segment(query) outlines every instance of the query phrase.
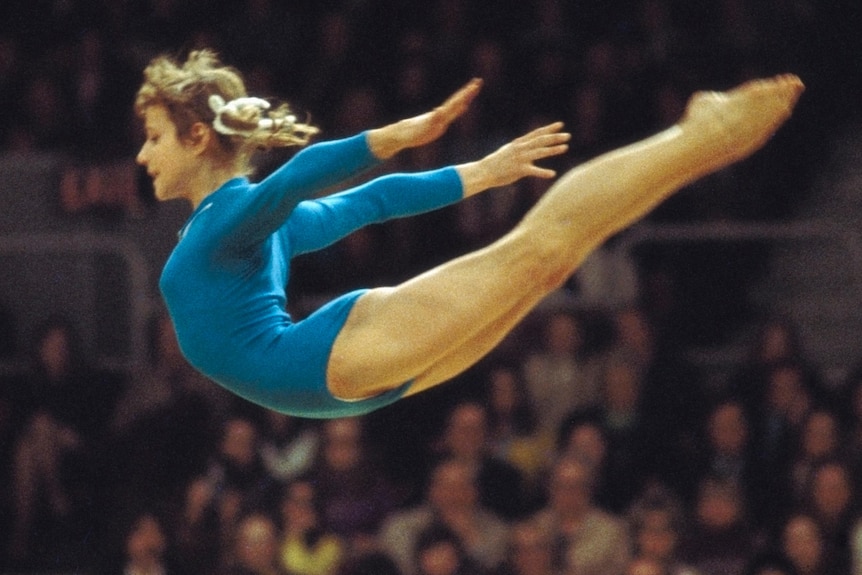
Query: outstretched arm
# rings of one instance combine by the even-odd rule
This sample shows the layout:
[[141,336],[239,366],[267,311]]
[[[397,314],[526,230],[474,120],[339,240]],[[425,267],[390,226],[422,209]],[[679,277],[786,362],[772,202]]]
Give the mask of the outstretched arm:
[[465,113],[480,90],[482,83],[480,79],[473,79],[452,95],[442,104],[431,111],[412,118],[405,119],[377,129],[369,130],[367,134],[368,145],[373,155],[379,159],[388,159],[405,149],[422,146],[432,142],[444,134],[451,123]]
[[554,171],[534,165],[537,160],[566,152],[569,134],[561,133],[562,123],[558,122],[535,130],[514,140],[482,159],[468,164],[423,173],[387,175],[350,190],[324,198],[300,203],[293,212],[288,223],[288,231],[295,253],[302,253],[323,247],[366,225],[425,212],[451,204],[483,190],[508,184],[527,176],[550,178],[554,176]]

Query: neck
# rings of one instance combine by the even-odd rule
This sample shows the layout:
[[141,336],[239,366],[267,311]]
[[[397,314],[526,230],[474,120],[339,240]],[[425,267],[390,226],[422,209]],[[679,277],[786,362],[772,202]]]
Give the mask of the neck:
[[241,173],[234,169],[223,168],[221,169],[206,169],[201,171],[193,180],[189,182],[189,194],[186,196],[192,205],[193,208],[197,208],[204,199],[214,191],[230,180],[241,175]]
[[197,208],[206,197],[221,187],[226,182],[239,176],[239,173],[232,171],[225,170],[218,172],[209,172],[192,185],[192,191],[188,196],[193,208]]

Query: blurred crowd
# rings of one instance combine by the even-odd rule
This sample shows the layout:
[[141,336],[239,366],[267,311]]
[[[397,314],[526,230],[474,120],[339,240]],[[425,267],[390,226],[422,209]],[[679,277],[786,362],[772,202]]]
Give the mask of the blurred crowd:
[[[859,489],[862,466],[862,371],[827,387],[785,318],[765,316],[746,357],[722,382],[708,381],[680,353],[681,342],[714,340],[734,322],[721,313],[746,313],[741,276],[757,267],[757,255],[741,254],[728,264],[691,253],[669,279],[659,255],[632,263],[613,240],[601,248],[566,285],[564,298],[537,311],[488,359],[446,386],[362,418],[310,422],[268,412],[229,395],[195,373],[179,354],[168,318],[154,318],[151,361],[134,374],[98,370],[82,346],[73,318],[51,317],[27,347],[0,350],[23,366],[0,384],[0,484],[10,486],[0,492],[0,571],[153,575],[631,575],[830,574],[862,573]],[[677,220],[784,217],[791,213],[828,148],[828,133],[851,115],[860,88],[848,58],[860,36],[838,1],[724,0],[708,3],[675,1],[437,0],[427,2],[275,0],[7,0],[0,8],[0,105],[0,150],[7,153],[55,152],[82,163],[133,157],[141,140],[130,106],[144,66],[152,56],[208,45],[246,73],[251,94],[284,98],[334,138],[426,110],[474,75],[486,80],[476,107],[437,144],[398,159],[386,169],[419,169],[476,157],[541,121],[564,119],[575,140],[562,168],[673,123],[693,90],[726,88],[751,77],[785,71],[798,72],[810,87],[798,116],[761,155],[686,190],[651,217]],[[394,281],[499,236],[543,193],[543,182],[527,182],[428,216],[368,228],[325,251],[294,262],[291,299],[298,317],[331,293],[370,283]],[[698,279],[681,294],[668,286]],[[262,174],[283,157],[260,164]]]
[[0,469],[7,489],[0,500],[0,571],[14,573],[70,573],[164,575],[646,575],[844,575],[862,570],[862,513],[859,506],[862,465],[862,370],[828,387],[796,338],[795,326],[782,317],[765,317],[743,360],[721,385],[705,385],[700,372],[666,344],[661,324],[638,304],[612,310],[552,305],[537,311],[488,358],[444,386],[361,418],[304,420],[269,411],[232,396],[194,372],[180,355],[169,318],[163,315],[153,325],[152,362],[131,378],[96,369],[86,361],[73,322],[55,317],[39,330],[26,371],[4,380],[0,397]]

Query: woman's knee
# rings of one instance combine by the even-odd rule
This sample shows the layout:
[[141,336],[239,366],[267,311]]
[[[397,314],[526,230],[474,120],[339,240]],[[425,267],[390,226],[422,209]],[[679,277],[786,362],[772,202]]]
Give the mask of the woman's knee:
[[518,264],[511,269],[508,278],[512,280],[519,280],[535,289],[544,292],[550,292],[561,286],[572,272],[573,266],[571,259],[571,246],[555,237],[554,234],[532,236],[525,240],[526,249]]

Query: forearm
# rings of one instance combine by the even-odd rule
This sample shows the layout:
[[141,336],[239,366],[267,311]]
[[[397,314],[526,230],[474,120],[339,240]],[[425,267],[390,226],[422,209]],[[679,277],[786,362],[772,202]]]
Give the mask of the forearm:
[[391,158],[404,149],[408,147],[400,136],[400,131],[398,125],[403,122],[398,122],[379,128],[366,131],[366,140],[369,148],[373,156],[380,160],[385,160]]
[[444,168],[433,171],[409,174],[389,174],[356,187],[318,200],[303,202],[295,209],[289,221],[290,232],[296,253],[303,253],[320,249],[365,226],[386,221],[391,219],[416,215],[443,207],[459,201],[463,196],[461,182],[453,169]]
[[456,170],[462,182],[463,194],[464,198],[468,197],[489,189],[498,185],[494,173],[490,170],[480,161],[475,161],[456,166]]

